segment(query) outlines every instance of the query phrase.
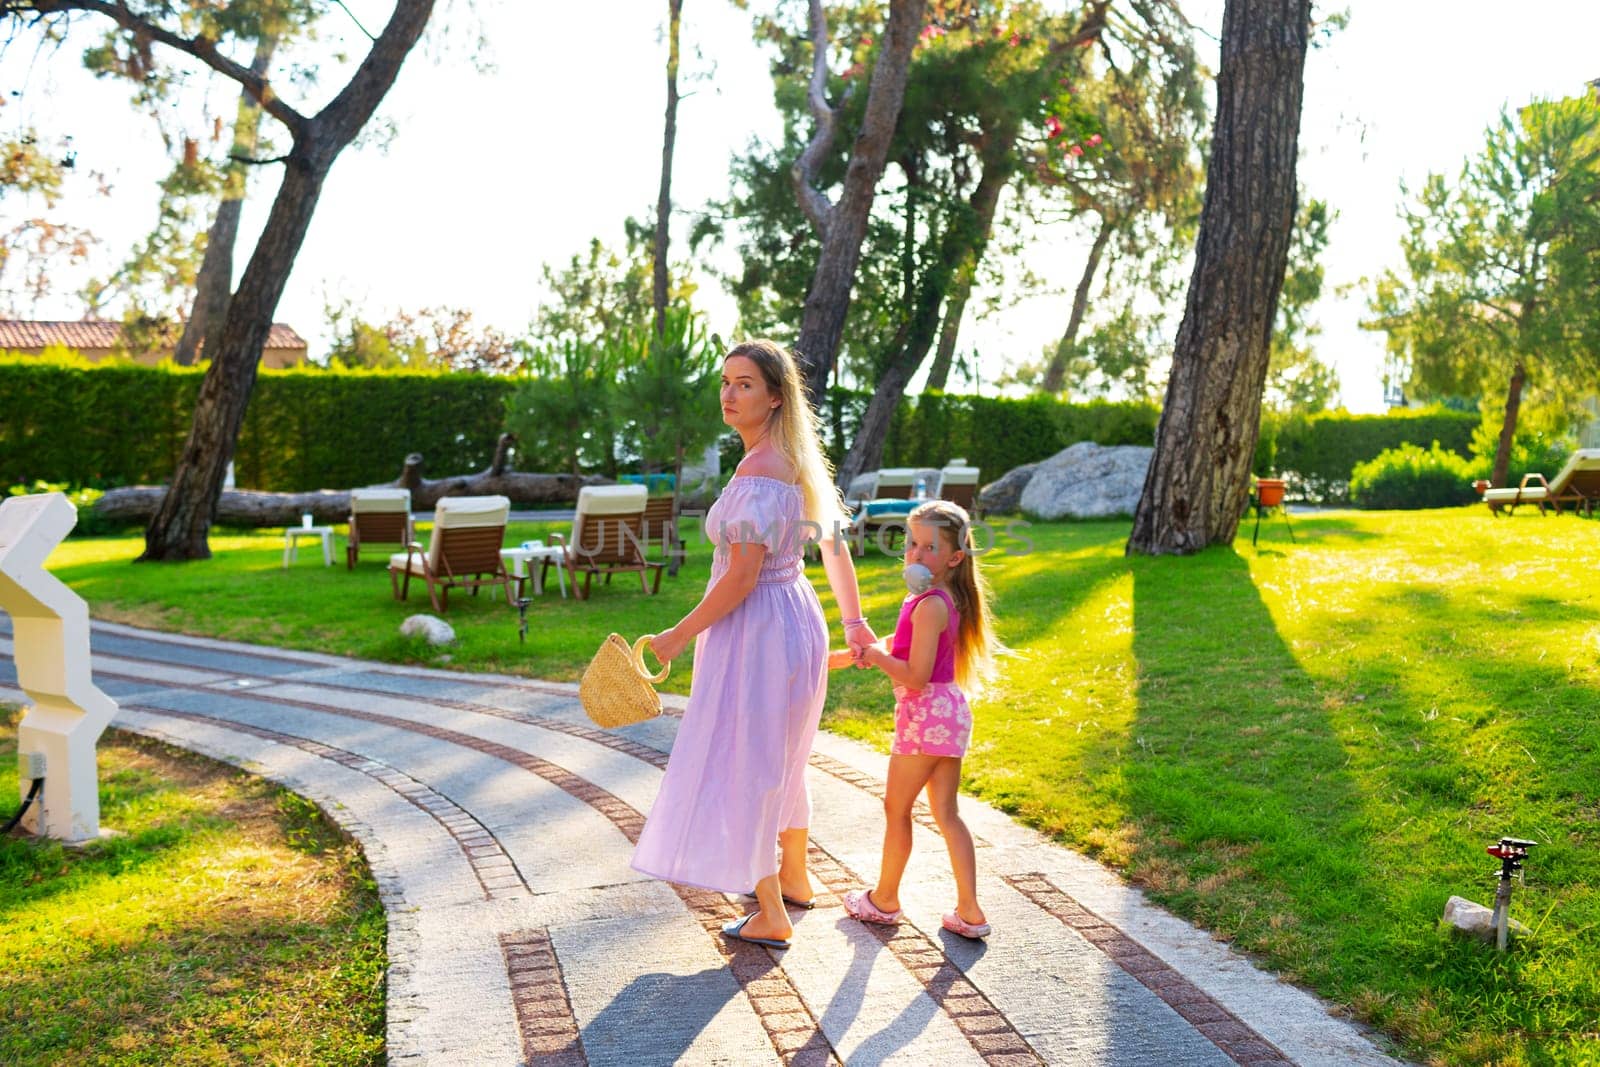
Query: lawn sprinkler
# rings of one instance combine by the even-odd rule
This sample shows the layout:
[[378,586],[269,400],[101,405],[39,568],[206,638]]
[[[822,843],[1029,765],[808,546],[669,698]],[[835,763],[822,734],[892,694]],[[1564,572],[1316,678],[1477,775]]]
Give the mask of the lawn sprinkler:
[[1512,878],[1521,870],[1530,848],[1535,846],[1537,842],[1509,837],[1500,837],[1498,844],[1487,846],[1486,853],[1500,859],[1501,864],[1492,920],[1498,950],[1503,951],[1507,948],[1510,903],[1512,892]]
[[519,613],[519,644],[525,644],[528,625],[527,610],[532,601],[526,597],[521,597],[514,601]]

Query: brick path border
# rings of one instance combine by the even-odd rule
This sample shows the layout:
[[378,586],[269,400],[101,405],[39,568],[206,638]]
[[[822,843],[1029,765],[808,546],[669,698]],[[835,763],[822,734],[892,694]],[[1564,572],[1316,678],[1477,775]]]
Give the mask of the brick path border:
[[1283,1052],[1177,971],[1112,924],[1108,923],[1059,888],[1044,873],[1033,873],[1005,876],[1005,881],[1030,901],[1071,928],[1176,1011],[1229,1058],[1240,1065],[1291,1065],[1291,1061]]
[[575,1014],[547,928],[501,933],[499,940],[511,989],[522,1042],[525,1063],[533,1067],[587,1067],[587,1057],[583,1050]]

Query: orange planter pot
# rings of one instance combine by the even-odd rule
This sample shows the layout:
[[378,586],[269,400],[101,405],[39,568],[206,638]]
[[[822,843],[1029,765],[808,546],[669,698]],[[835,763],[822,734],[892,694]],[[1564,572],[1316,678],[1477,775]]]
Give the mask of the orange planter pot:
[[1282,504],[1285,492],[1285,482],[1280,479],[1273,479],[1261,478],[1257,483],[1259,504],[1264,507],[1275,507]]
[[1477,479],[1471,483],[1474,490],[1481,496],[1483,495],[1492,483],[1487,479]]

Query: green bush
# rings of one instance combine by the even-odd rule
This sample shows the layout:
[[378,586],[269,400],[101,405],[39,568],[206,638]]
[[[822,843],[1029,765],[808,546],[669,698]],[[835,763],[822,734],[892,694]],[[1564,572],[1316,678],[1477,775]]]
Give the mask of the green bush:
[[[349,487],[393,480],[409,452],[422,452],[430,477],[482,470],[492,457],[511,383],[505,379],[471,374],[294,368],[259,372],[234,455],[237,485],[244,488],[291,491]],[[167,482],[189,433],[193,405],[204,373],[203,369],[59,360],[13,355],[0,359],[0,485],[41,481],[102,488]]]
[[56,492],[64,493],[77,510],[77,522],[69,536],[99,536],[113,532],[118,528],[118,524],[107,521],[92,509],[104,492],[100,489],[85,487],[75,488],[63,483],[48,483],[41,480],[30,484],[16,484],[7,488],[4,495],[8,497]]
[[201,379],[200,371],[112,362],[96,366],[79,359],[54,360],[6,354],[0,362],[0,485],[41,482],[104,487],[164,480],[176,463],[189,428],[190,415]]
[[1436,440],[1427,451],[1411,443],[1384,451],[1373,459],[1355,466],[1349,481],[1350,495],[1358,507],[1373,509],[1416,509],[1454,506],[1472,502],[1477,496],[1471,485],[1473,477],[1471,461],[1441,446]]
[[1466,458],[1470,454],[1472,434],[1479,420],[1476,414],[1436,408],[1397,411],[1380,415],[1356,415],[1341,411],[1263,420],[1262,437],[1271,439],[1256,451],[1257,474],[1272,473],[1263,467],[1263,454],[1275,449],[1275,459],[1268,459],[1285,478],[1295,496],[1319,502],[1338,503],[1351,499],[1349,483],[1354,467],[1405,444],[1422,445],[1436,441],[1444,450]]

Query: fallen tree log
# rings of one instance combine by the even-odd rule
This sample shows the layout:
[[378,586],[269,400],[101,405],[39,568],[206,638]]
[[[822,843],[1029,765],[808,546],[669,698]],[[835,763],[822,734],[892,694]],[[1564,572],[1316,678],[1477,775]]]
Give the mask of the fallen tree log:
[[[299,525],[303,514],[312,514],[315,524],[326,525],[348,521],[350,495],[348,491],[325,491],[298,493],[276,493],[245,490],[224,490],[220,496],[214,525],[245,527],[262,527]],[[166,486],[136,486],[108,490],[93,507],[96,517],[111,523],[130,524],[147,522],[155,513],[167,491]]]
[[[413,512],[433,511],[439,499],[446,496],[506,495],[514,506],[573,503],[584,485],[609,484],[611,480],[601,476],[518,472],[510,469],[509,452],[514,439],[511,434],[502,434],[490,467],[478,473],[438,479],[422,478],[423,457],[415,452],[407,456],[400,477],[387,486],[411,489]],[[317,525],[330,525],[348,521],[350,492],[329,490],[293,493],[280,493],[245,490],[224,490],[219,500],[214,525],[253,527],[299,525],[303,514],[310,514]],[[108,490],[94,506],[95,516],[108,522],[130,524],[150,521],[166,492],[165,486],[137,486]]]

